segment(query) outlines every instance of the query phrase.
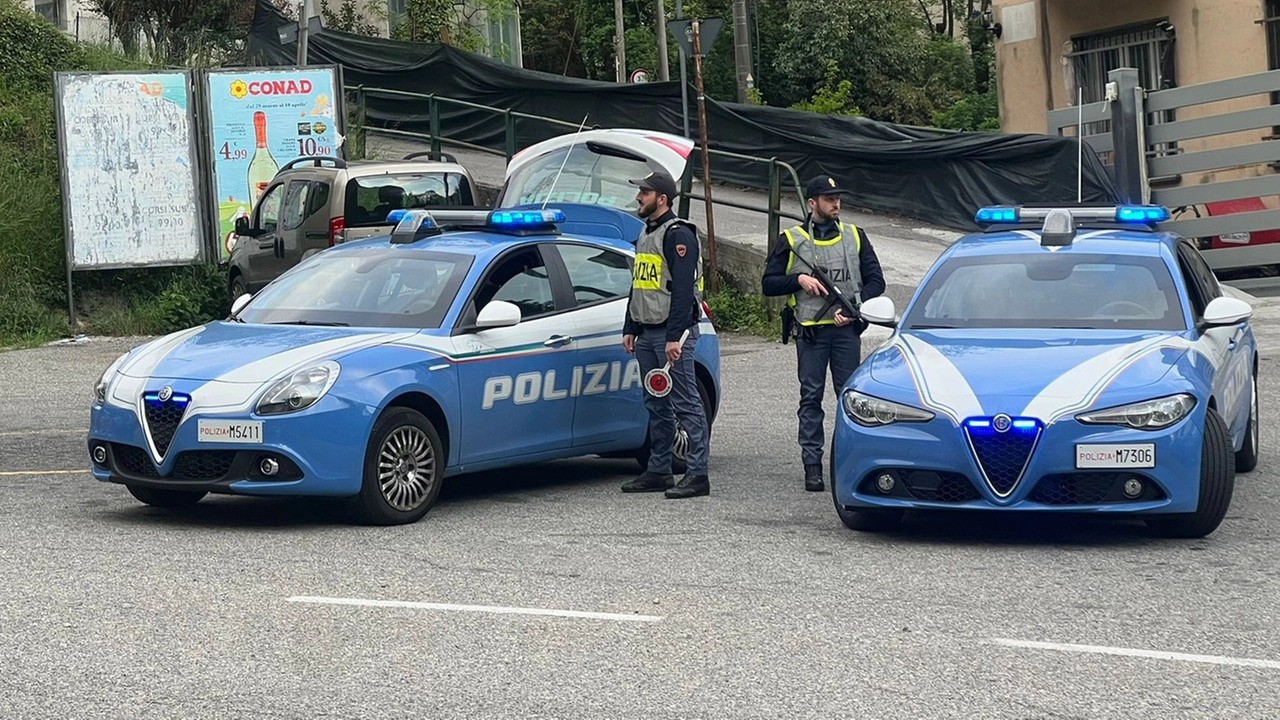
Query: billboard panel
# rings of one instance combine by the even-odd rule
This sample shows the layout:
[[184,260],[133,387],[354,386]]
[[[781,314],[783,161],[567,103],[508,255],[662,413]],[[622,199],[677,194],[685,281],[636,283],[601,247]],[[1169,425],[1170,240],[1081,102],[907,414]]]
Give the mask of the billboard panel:
[[339,72],[332,66],[312,66],[304,68],[234,69],[207,72],[203,88],[206,101],[209,144],[205,151],[209,159],[214,202],[210,209],[220,260],[227,260],[236,217],[248,217],[260,195],[280,168],[296,158],[320,156],[341,157],[342,92]]
[[101,73],[57,73],[55,100],[68,271],[76,270],[192,264],[204,259],[206,229],[191,74],[184,71],[164,71],[149,73],[125,72]]

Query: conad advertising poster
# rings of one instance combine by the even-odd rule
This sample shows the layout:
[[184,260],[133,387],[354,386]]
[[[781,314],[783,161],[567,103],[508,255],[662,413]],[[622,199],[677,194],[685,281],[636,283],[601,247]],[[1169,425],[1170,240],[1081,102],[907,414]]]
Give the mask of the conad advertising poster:
[[336,67],[269,70],[253,69],[212,71],[205,77],[211,142],[208,151],[212,166],[219,251],[222,260],[229,257],[235,219],[241,216],[248,217],[260,196],[280,168],[298,157],[327,156],[341,157],[341,91]]

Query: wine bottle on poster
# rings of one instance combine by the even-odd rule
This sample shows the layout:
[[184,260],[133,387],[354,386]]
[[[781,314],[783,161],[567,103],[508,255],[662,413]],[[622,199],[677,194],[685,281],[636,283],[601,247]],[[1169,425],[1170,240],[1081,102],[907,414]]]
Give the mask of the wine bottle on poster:
[[254,113],[254,124],[256,139],[256,148],[248,169],[248,182],[251,207],[255,206],[260,197],[277,173],[280,166],[270,152],[267,142],[267,120],[264,112],[259,111]]

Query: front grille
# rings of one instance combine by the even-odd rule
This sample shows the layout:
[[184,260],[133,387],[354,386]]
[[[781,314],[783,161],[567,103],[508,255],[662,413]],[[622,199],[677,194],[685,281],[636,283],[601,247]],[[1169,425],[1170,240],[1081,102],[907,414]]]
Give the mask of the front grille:
[[214,450],[188,451],[178,455],[170,478],[176,480],[204,480],[208,481],[221,479],[229,470],[236,456],[236,451]]
[[[1142,502],[1163,499],[1165,493],[1148,478],[1131,473],[1109,472],[1086,472],[1049,475],[1042,478],[1027,499],[1046,505],[1081,505],[1126,502]],[[1134,499],[1124,495],[1123,488],[1125,481],[1136,476],[1143,484],[1143,492]]]
[[151,438],[160,457],[164,457],[175,434],[187,406],[186,398],[176,395],[165,401],[161,401],[153,394],[149,394],[144,400],[144,409],[147,423]]
[[1023,428],[1012,426],[1003,432],[997,431],[992,424],[981,426],[970,421],[964,428],[976,458],[988,484],[997,495],[1003,497],[1010,495],[1020,479],[1041,432],[1039,422],[1032,427]]
[[237,451],[217,450],[186,451],[177,456],[172,470],[168,476],[162,475],[149,457],[146,450],[135,446],[113,443],[111,448],[116,467],[123,473],[135,477],[181,481],[214,481],[222,479],[231,469],[237,457]]
[[145,450],[134,446],[118,444],[112,444],[112,454],[118,468],[126,473],[134,476],[150,478],[157,478],[161,477],[160,473],[148,456]]
[[946,503],[961,503],[976,500],[982,496],[967,478],[957,473],[941,473],[930,471],[907,471],[898,473],[908,490],[915,497],[921,500]]

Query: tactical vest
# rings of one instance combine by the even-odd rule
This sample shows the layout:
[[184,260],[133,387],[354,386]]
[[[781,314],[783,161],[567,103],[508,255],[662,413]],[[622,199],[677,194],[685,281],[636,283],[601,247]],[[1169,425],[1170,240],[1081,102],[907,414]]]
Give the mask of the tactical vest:
[[[679,218],[673,218],[652,229],[643,231],[636,242],[636,256],[633,268],[633,277],[631,307],[631,317],[634,321],[648,325],[663,324],[667,319],[671,311],[672,281],[670,270],[665,261],[664,242],[666,232],[677,223],[689,224]],[[703,281],[700,262],[695,270],[695,300],[700,302]],[[697,242],[696,227],[693,236]]]
[[[799,254],[806,261],[822,268],[848,298],[859,298],[862,285],[860,266],[860,236],[856,227],[846,223],[837,223],[838,235],[828,240],[813,240],[801,225],[783,231],[794,254]],[[804,326],[834,324],[834,314],[840,307],[839,303],[828,304],[832,298],[825,295],[812,296],[800,289],[788,298],[788,304],[794,309],[797,322]],[[809,273],[810,269],[790,255],[786,271],[791,274],[794,266],[799,266],[800,272]],[[842,242],[847,236],[853,242]]]

